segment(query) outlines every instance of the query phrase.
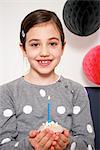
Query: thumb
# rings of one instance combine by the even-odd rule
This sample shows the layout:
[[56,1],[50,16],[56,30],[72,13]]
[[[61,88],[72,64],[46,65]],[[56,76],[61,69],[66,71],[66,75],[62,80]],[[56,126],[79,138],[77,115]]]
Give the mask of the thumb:
[[68,130],[64,130],[64,134],[67,138],[69,135],[69,131]]

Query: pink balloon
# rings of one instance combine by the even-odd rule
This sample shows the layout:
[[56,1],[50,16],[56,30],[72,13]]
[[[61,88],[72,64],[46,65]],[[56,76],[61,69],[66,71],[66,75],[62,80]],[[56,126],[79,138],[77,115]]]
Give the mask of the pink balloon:
[[85,56],[83,60],[83,70],[85,74],[88,79],[89,80],[94,83],[100,85],[100,45],[99,45],[95,47],[90,50]]

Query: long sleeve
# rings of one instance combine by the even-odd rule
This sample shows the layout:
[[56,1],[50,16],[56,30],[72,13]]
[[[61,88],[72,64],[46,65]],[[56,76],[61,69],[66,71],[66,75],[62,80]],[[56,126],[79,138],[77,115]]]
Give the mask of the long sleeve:
[[22,139],[22,137],[18,139],[18,134],[19,134],[17,130],[17,121],[16,112],[13,100],[12,99],[11,94],[9,94],[9,92],[6,87],[7,86],[1,86],[0,89],[0,150],[17,150],[15,149],[20,150],[33,150],[33,149],[29,143],[27,137],[23,137]]
[[[39,86],[31,85],[27,83],[22,79],[24,78],[20,78],[6,85],[1,86],[0,89],[0,150],[33,150],[32,146],[29,143],[27,138],[29,131],[33,129],[33,130],[38,129],[41,125],[42,123],[47,121],[47,96],[50,95],[51,97],[51,102],[52,110],[51,119],[57,122],[70,131],[71,136],[70,137],[70,144],[68,148],[65,150],[95,150],[94,145],[94,137],[95,137],[92,120],[90,110],[90,106],[88,96],[84,88],[84,87],[77,83],[70,80],[64,79],[62,76],[59,81],[54,84],[51,84],[47,86]],[[42,95],[41,93],[42,90],[44,94],[45,92],[45,98],[43,93]]]
[[92,150],[96,149],[94,147],[94,138],[95,136],[93,126],[91,115],[90,106],[88,96],[86,91],[80,84],[77,88],[72,91],[73,95],[73,108],[72,123],[72,127],[70,139],[70,143],[71,143],[67,149],[74,150]]

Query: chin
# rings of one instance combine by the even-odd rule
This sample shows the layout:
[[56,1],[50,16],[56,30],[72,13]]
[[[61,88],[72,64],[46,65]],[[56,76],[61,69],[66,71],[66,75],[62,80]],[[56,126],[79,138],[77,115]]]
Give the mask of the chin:
[[42,76],[48,76],[52,73],[51,72],[49,73],[38,73]]
[[40,74],[42,76],[48,76],[52,74],[53,72],[54,74],[54,70],[50,71],[46,71],[44,70],[43,72],[43,70],[40,72],[37,73]]

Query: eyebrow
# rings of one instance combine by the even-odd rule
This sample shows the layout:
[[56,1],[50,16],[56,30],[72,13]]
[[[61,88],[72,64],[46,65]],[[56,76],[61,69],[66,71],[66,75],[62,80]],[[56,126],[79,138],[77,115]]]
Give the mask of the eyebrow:
[[29,42],[36,41],[41,41],[38,39],[33,39],[29,40]]
[[51,37],[53,38],[49,38],[49,40],[54,40],[52,39],[57,40],[59,41],[59,38],[55,37]]
[[[53,38],[49,38],[48,40],[55,40],[59,41],[59,38],[55,37],[51,37]],[[40,41],[40,39],[33,39],[29,40],[29,42],[36,41]]]

